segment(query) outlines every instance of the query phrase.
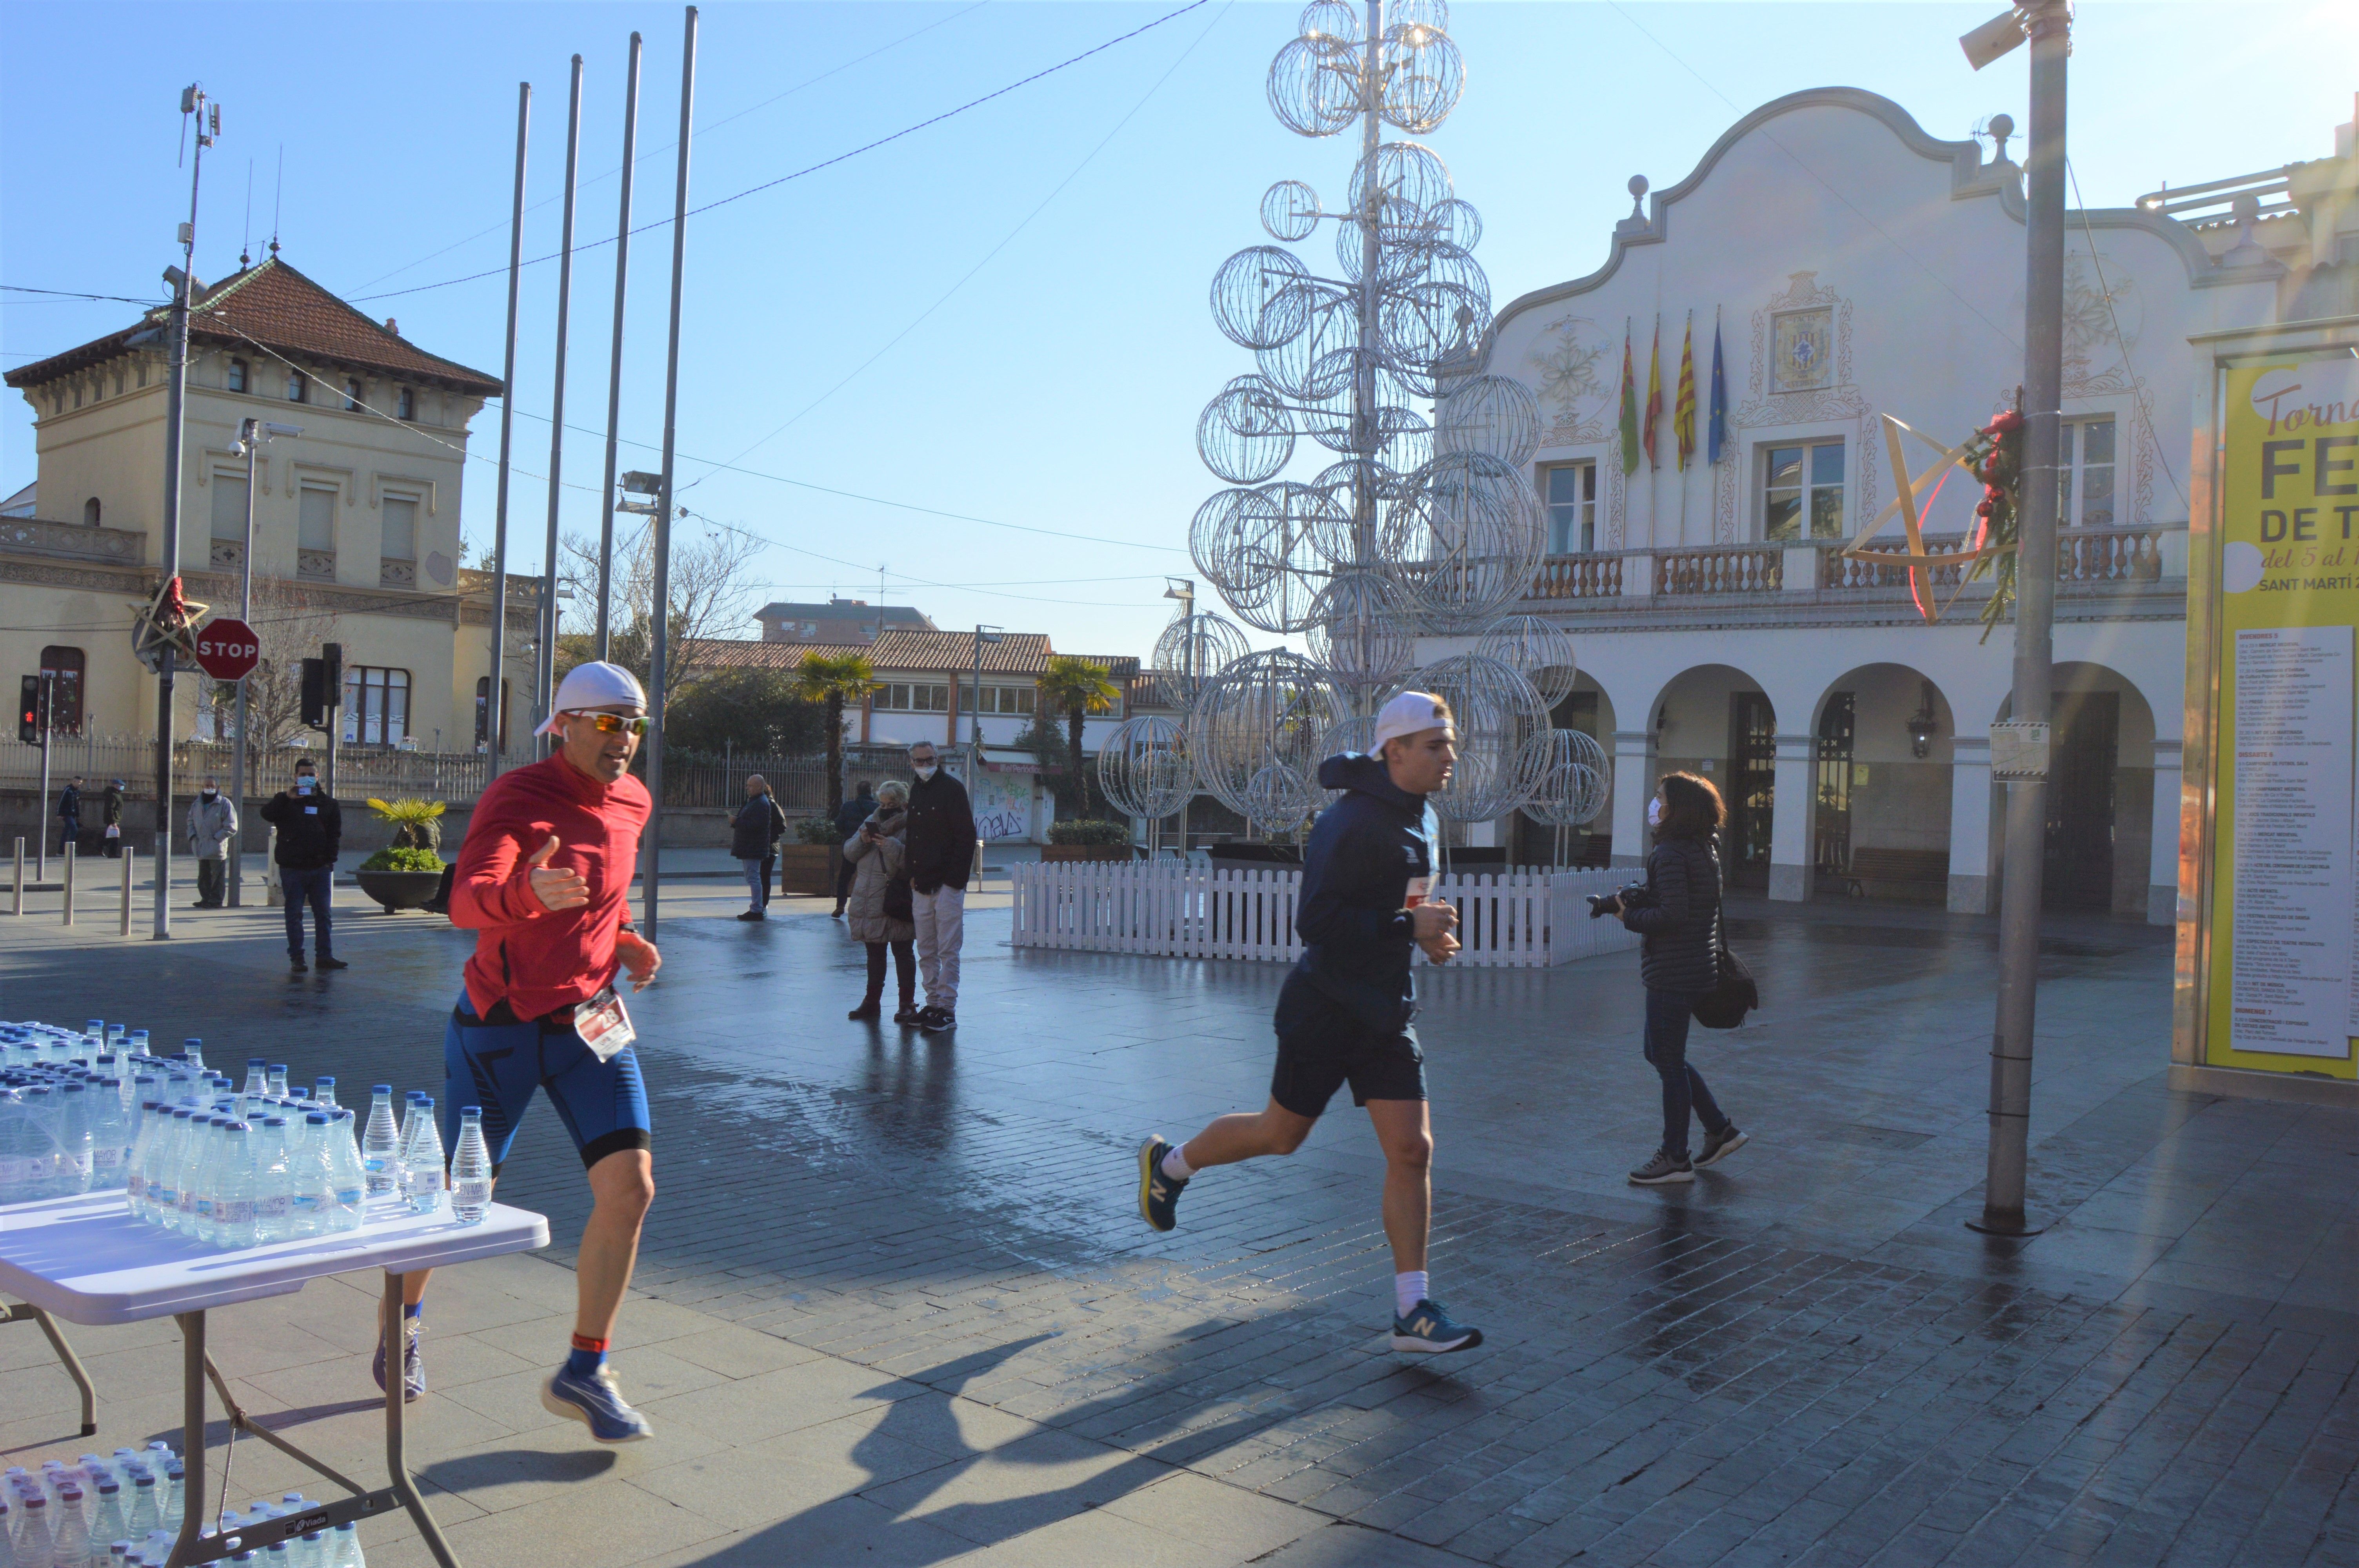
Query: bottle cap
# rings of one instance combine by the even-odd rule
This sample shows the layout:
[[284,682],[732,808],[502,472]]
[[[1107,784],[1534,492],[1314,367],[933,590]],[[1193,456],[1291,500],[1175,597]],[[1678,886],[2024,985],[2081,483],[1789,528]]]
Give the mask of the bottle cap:
[[288,1123],[285,1119],[277,1117],[266,1118],[263,1123],[266,1128],[284,1128]]
[[392,1091],[392,1086],[388,1084],[372,1085],[372,1095],[389,1095]]
[[306,1115],[305,1119],[308,1126],[325,1127],[331,1119],[326,1112],[310,1112]]

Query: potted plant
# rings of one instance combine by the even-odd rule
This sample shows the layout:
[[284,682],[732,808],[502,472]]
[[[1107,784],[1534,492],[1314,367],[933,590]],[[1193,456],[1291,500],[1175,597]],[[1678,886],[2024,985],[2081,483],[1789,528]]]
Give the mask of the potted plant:
[[1050,824],[1049,841],[1041,850],[1042,861],[1126,861],[1134,859],[1130,827],[1126,822],[1074,818]]
[[792,841],[778,845],[780,890],[782,893],[832,897],[842,849],[832,819],[822,816],[802,817],[796,824]]
[[390,845],[369,857],[355,872],[355,883],[389,913],[422,907],[434,898],[441,883],[445,862],[431,849]]
[[440,819],[447,809],[444,802],[410,799],[389,801],[371,798],[366,802],[375,817],[393,826],[390,843],[368,858],[355,872],[355,882],[388,913],[422,907],[433,900],[440,888],[446,865],[439,856]]

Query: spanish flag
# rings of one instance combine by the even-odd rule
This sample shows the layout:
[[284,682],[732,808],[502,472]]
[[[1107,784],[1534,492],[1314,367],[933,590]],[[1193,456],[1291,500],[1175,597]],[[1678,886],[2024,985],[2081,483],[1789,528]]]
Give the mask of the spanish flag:
[[1677,444],[1677,466],[1683,472],[1696,449],[1695,416],[1696,403],[1692,348],[1692,315],[1690,311],[1685,332],[1676,392],[1672,426]]
[[1625,360],[1622,369],[1620,407],[1620,439],[1622,469],[1625,475],[1634,472],[1637,465],[1639,450],[1638,413],[1635,388],[1630,325],[1625,318]]
[[1657,446],[1657,428],[1663,414],[1663,406],[1659,362],[1659,317],[1657,318],[1650,354],[1649,380],[1642,431],[1642,443],[1651,470],[1659,466]]

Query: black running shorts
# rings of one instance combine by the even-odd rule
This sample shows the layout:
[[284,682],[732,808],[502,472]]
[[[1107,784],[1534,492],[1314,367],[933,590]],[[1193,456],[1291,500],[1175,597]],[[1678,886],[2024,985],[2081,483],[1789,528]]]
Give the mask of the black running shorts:
[[1411,1026],[1392,1032],[1372,1031],[1299,973],[1289,976],[1281,991],[1274,1019],[1279,1044],[1270,1094],[1280,1108],[1312,1119],[1322,1114],[1335,1091],[1348,1082],[1355,1107],[1372,1100],[1426,1100],[1421,1050]]

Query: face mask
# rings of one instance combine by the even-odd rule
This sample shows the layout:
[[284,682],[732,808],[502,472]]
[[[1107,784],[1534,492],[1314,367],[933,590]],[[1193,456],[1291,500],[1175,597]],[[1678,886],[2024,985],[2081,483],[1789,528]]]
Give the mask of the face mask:
[[205,788],[201,791],[201,797],[209,802],[216,797],[218,792],[212,788]]
[[1658,797],[1649,801],[1647,812],[1647,823],[1651,827],[1660,827],[1663,816],[1663,802]]
[[916,776],[921,781],[929,781],[934,776],[938,770],[937,765],[919,765],[915,768]]

